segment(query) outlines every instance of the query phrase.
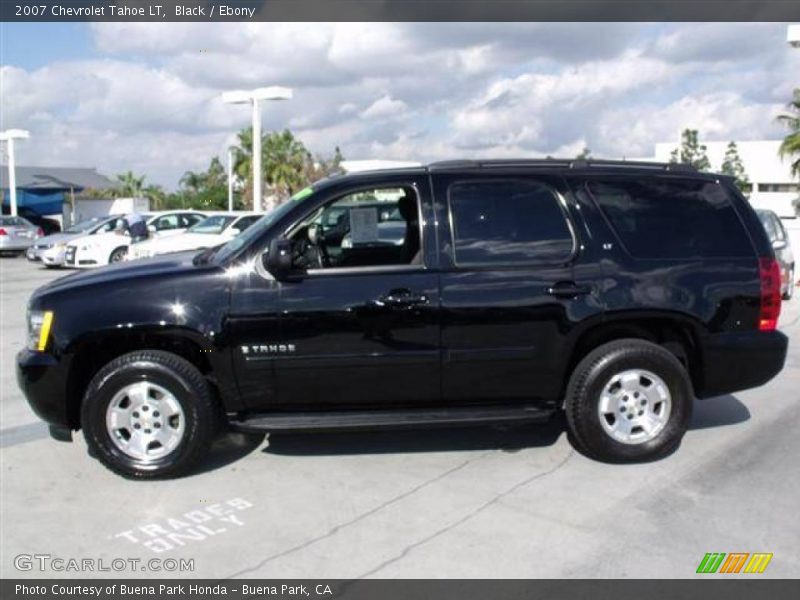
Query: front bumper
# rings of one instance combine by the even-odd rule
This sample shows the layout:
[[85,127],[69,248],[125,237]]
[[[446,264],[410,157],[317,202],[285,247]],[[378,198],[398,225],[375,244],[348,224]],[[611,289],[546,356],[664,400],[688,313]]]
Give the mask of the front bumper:
[[695,384],[695,392],[698,398],[704,398],[722,395],[760,386],[771,380],[783,369],[788,349],[788,337],[779,331],[769,332],[732,332],[713,335],[704,340],[702,349],[703,361],[699,379]]
[[64,264],[65,260],[66,251],[64,247],[54,247],[45,251],[40,254],[40,259],[42,263],[48,266],[61,266]]
[[99,262],[97,261],[96,257],[92,256],[90,251],[79,248],[80,247],[69,245],[65,252],[64,266],[76,268],[93,268],[99,266]]
[[51,426],[51,430],[62,431],[66,429],[71,429],[70,416],[67,404],[67,375],[69,371],[69,358],[65,356],[58,358],[48,353],[32,351],[26,348],[18,353],[16,357],[16,375],[18,384],[35,414]]

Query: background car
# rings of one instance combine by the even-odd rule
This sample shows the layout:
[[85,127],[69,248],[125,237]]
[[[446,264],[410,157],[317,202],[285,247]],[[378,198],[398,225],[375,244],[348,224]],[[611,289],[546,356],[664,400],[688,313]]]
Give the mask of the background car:
[[790,243],[789,237],[781,220],[774,211],[763,209],[755,210],[766,231],[775,253],[776,258],[780,266],[781,274],[781,292],[784,300],[789,300],[793,295],[795,284],[795,265],[793,253]]
[[152,257],[156,255],[196,249],[203,249],[223,244],[246,229],[261,217],[261,213],[219,213],[208,217],[179,235],[145,241],[132,245],[129,260]]
[[43,235],[42,229],[35,226],[22,217],[16,216],[0,216],[0,253],[12,253],[16,254],[24,252],[35,240]]
[[68,241],[81,236],[104,232],[112,231],[121,215],[111,215],[104,217],[93,217],[79,222],[71,226],[64,231],[39,238],[27,249],[26,256],[31,261],[42,261],[47,267],[57,267],[62,265],[64,261],[64,255]]
[[[117,220],[113,227],[102,235],[84,236],[71,240],[66,249],[64,264],[70,267],[91,268],[121,261],[125,259],[131,246],[131,240],[127,233],[121,233],[118,228],[121,221]],[[198,211],[170,211],[143,214],[147,223],[150,234],[153,238],[168,237],[182,233],[188,228],[206,218],[206,214]]]

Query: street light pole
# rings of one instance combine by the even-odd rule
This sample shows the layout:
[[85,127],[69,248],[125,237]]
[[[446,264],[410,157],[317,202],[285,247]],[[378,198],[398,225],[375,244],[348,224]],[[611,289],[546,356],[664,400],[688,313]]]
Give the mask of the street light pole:
[[17,206],[16,183],[14,143],[15,139],[29,139],[29,132],[25,130],[13,129],[0,132],[0,141],[6,141],[8,150],[8,174],[10,202],[10,214],[16,217],[18,213]]
[[227,179],[228,179],[228,210],[233,212],[233,157],[234,147],[229,145],[228,150]]
[[265,100],[287,100],[292,98],[293,94],[290,88],[274,86],[247,91],[233,91],[222,93],[223,102],[235,104],[247,103],[252,105],[252,167],[253,189],[253,211],[262,211],[262,180],[263,182],[261,147],[261,112],[260,101]]
[[253,181],[253,202],[255,211],[259,211],[263,210],[263,201],[262,186],[263,180],[262,159],[261,108],[259,99],[253,98],[252,103],[252,159]]

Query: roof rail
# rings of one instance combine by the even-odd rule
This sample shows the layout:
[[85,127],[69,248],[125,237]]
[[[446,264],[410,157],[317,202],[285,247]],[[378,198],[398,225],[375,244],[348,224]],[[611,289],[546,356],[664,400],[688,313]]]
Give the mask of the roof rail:
[[643,161],[583,159],[567,159],[546,158],[542,159],[503,159],[481,160],[456,160],[435,162],[428,165],[429,171],[471,168],[504,168],[515,167],[534,168],[553,167],[575,169],[600,168],[634,168],[681,172],[697,172],[696,168],[690,164],[680,163],[667,163]]

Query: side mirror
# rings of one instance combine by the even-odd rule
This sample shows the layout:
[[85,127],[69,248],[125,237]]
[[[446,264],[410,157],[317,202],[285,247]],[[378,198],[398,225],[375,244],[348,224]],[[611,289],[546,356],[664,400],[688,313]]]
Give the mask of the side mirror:
[[234,237],[238,235],[242,232],[242,230],[236,227],[229,227],[225,232],[225,234],[229,236]]
[[148,229],[151,233],[155,233],[157,230],[155,226],[156,225],[151,224],[149,226],[148,224]]
[[289,239],[280,238],[271,240],[268,252],[262,259],[266,270],[277,280],[282,280],[287,278],[292,271],[292,243]]
[[776,240],[771,243],[774,250],[781,250],[786,248],[788,243],[784,240]]

